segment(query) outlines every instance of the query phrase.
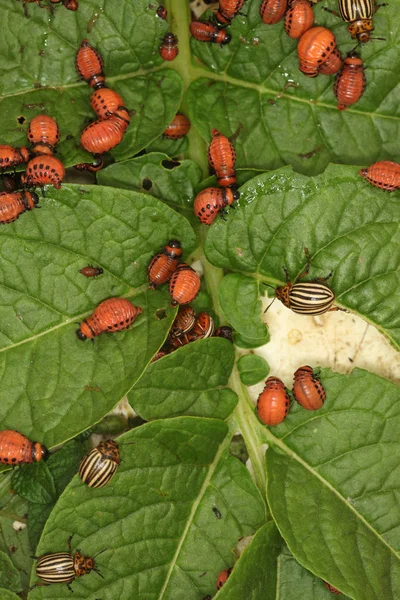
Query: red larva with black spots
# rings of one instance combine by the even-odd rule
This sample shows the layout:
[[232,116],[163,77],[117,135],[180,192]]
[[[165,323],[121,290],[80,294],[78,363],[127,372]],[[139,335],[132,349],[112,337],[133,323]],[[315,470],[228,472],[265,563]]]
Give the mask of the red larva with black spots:
[[102,274],[104,270],[100,267],[96,267],[89,265],[79,270],[79,273],[83,274],[85,277],[89,278],[93,278],[98,276]]
[[309,366],[304,366],[297,369],[294,375],[293,395],[295,399],[301,406],[307,410],[317,410],[323,406],[326,396],[325,390],[319,378],[314,373],[313,369]]
[[259,396],[257,402],[257,413],[260,420],[266,425],[271,426],[275,426],[279,424],[284,420],[288,413],[290,408],[290,398],[282,381],[276,377],[269,377],[266,381],[264,389]]
[[32,210],[38,202],[38,197],[35,192],[21,191],[19,192],[4,192],[0,193],[0,224],[7,224],[16,220],[23,213],[28,210]]
[[181,263],[174,272],[170,280],[169,291],[172,299],[170,304],[173,306],[191,303],[196,297],[200,289],[200,278],[194,269],[185,263]]
[[230,187],[236,183],[236,174],[235,169],[236,153],[232,144],[228,138],[216,129],[211,130],[212,139],[208,149],[208,161],[211,168],[212,168],[216,175],[219,185],[223,187]]
[[14,148],[9,145],[0,145],[0,169],[5,169],[9,167],[14,167],[20,164],[27,162],[29,159],[29,150],[24,147],[18,147]]
[[95,113],[96,113],[100,120],[108,119],[114,112],[124,105],[124,102],[121,96],[111,89],[105,87],[94,91],[91,96],[91,105]]
[[100,155],[110,150],[119,144],[122,140],[125,132],[130,122],[130,116],[128,110],[122,106],[112,114],[110,114],[106,120],[99,120],[87,126],[83,131],[80,139],[82,147],[90,153]]
[[287,0],[263,0],[260,7],[260,14],[262,21],[266,24],[275,24],[279,22],[283,17],[287,9]]
[[297,39],[301,37],[301,35],[311,28],[314,22],[314,13],[311,5],[308,0],[292,0],[290,6],[285,15],[284,27],[287,34],[293,39]]
[[60,134],[58,126],[55,120],[49,116],[40,114],[33,118],[30,122],[27,132],[28,139],[32,145],[32,152],[35,154],[45,154],[52,155],[55,147],[60,139]]
[[226,32],[225,29],[221,29],[214,24],[210,22],[200,21],[192,21],[190,25],[190,29],[192,37],[196,39],[197,41],[213,43],[221,45],[225,45],[231,42],[231,35]]
[[341,69],[342,65],[342,59],[339,51],[336,47],[326,61],[321,65],[319,69],[319,73],[325,75],[331,75],[337,73]]
[[210,225],[219,213],[222,215],[225,207],[231,204],[240,197],[239,191],[229,188],[220,188],[210,187],[202,191],[196,196],[193,207],[195,214],[200,221],[205,224]]
[[363,177],[371,184],[383,190],[391,192],[400,189],[400,164],[390,161],[379,161],[368,167],[359,171],[359,175]]
[[162,43],[159,48],[159,52],[161,57],[166,61],[172,61],[179,55],[178,41],[177,37],[171,33],[166,33],[162,40]]
[[75,60],[76,69],[80,77],[96,90],[105,86],[105,79],[103,71],[103,60],[99,52],[93,47],[89,43],[87,39],[84,39],[81,44],[76,56],[76,62]]
[[65,169],[60,160],[50,155],[39,155],[30,160],[27,165],[25,175],[23,175],[21,179],[22,183],[28,187],[42,187],[46,185],[52,185],[57,189],[61,188],[61,183],[65,175]]
[[342,69],[337,75],[334,87],[334,92],[338,102],[338,110],[344,110],[358,101],[364,93],[366,85],[366,80],[362,58],[355,52],[353,51],[348,54],[343,63]]
[[168,127],[164,130],[163,135],[168,138],[173,140],[180,139],[185,136],[189,132],[191,124],[189,120],[186,116],[181,113],[177,113],[172,121]]
[[39,442],[31,441],[24,435],[14,430],[4,430],[0,432],[0,464],[11,465],[13,466],[24,463],[38,462],[47,457],[48,452],[46,448],[41,444]]
[[122,298],[111,298],[102,302],[97,306],[92,315],[80,323],[80,327],[76,332],[78,339],[82,340],[91,339],[105,332],[117,332],[122,331],[130,327],[135,320],[142,312],[142,308],[133,305],[129,300]]
[[244,0],[220,0],[218,9],[215,15],[216,20],[222,25],[229,25],[235,17],[240,11],[244,3]]
[[310,77],[314,77],[318,75],[320,66],[325,62],[336,47],[336,40],[334,35],[329,29],[322,27],[312,27],[301,36],[297,48],[299,60],[299,68],[301,72]]
[[219,590],[221,589],[228,579],[232,571],[232,567],[230,568],[222,570],[218,576],[216,584],[216,589]]
[[150,284],[150,288],[154,289],[158,286],[163,284],[170,280],[171,277],[179,264],[182,253],[182,250],[180,242],[176,240],[170,240],[163,250],[163,251],[154,255],[149,264],[148,268],[148,272]]

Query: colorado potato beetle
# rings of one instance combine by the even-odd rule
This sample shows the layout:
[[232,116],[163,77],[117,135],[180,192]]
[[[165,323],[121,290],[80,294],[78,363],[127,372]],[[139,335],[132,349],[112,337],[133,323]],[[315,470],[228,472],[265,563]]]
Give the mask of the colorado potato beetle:
[[342,69],[338,74],[335,81],[334,90],[335,95],[338,101],[338,110],[344,110],[349,106],[355,104],[361,97],[365,91],[366,83],[366,79],[364,71],[363,62],[359,55],[353,51],[348,54],[343,63]]
[[179,304],[189,304],[195,299],[200,289],[200,277],[194,269],[185,263],[180,263],[172,275],[169,285],[169,290],[171,297],[171,306],[175,306]]
[[266,425],[271,426],[275,426],[281,423],[288,414],[290,406],[290,398],[282,381],[276,377],[269,377],[266,381],[264,389],[260,394],[257,401],[257,413],[260,420]]
[[36,115],[30,122],[27,132],[28,139],[32,145],[32,151],[36,154],[47,154],[52,155],[54,151],[54,148],[60,139],[60,134],[58,126],[55,120],[47,115]]
[[324,581],[325,586],[328,590],[330,592],[333,594],[338,595],[342,595],[342,592],[341,592],[333,586],[328,583],[329,582]]
[[390,161],[378,161],[367,168],[359,170],[359,175],[363,177],[371,184],[379,188],[391,192],[400,189],[400,164]]
[[47,448],[38,442],[29,440],[25,435],[13,430],[4,430],[0,432],[0,463],[13,466],[23,463],[39,462],[47,457],[48,453]]
[[263,0],[260,7],[260,14],[262,21],[266,24],[275,24],[279,22],[283,17],[287,9],[287,0]]
[[275,290],[276,297],[287,307],[297,314],[304,314],[314,316],[324,314],[325,312],[339,310],[332,306],[335,299],[335,294],[325,283],[330,276],[323,278],[317,278],[308,283],[298,281],[308,274],[311,263],[310,257],[306,248],[305,250],[307,259],[307,263],[305,271],[297,277],[294,283],[290,282],[287,270],[284,268],[286,276],[286,285],[277,287]]
[[155,289],[156,287],[165,283],[169,280],[179,264],[182,253],[182,250],[180,242],[176,240],[170,240],[163,250],[163,251],[153,256],[148,267],[148,272],[150,283],[150,288]]
[[220,0],[218,9],[215,15],[217,21],[222,25],[229,25],[241,9],[244,3],[244,0]]
[[33,192],[23,191],[18,192],[4,192],[0,193],[0,224],[7,224],[16,220],[23,213],[28,210],[32,210],[35,207],[39,200],[37,194]]
[[159,48],[159,52],[161,57],[166,61],[173,61],[178,55],[179,51],[178,44],[178,40],[176,36],[171,33],[166,33],[162,40],[162,43]]
[[90,172],[97,172],[101,170],[104,166],[104,160],[102,156],[101,155],[97,155],[95,154],[93,158],[94,158],[94,162],[92,163],[80,163],[76,165],[73,167],[79,170],[86,170]]
[[122,298],[111,298],[100,303],[96,308],[91,316],[81,322],[80,327],[76,332],[77,338],[83,341],[88,338],[92,339],[104,332],[117,332],[122,331],[130,327],[135,320],[142,312],[142,308],[133,305],[129,300]]
[[216,129],[211,130],[212,139],[208,149],[208,161],[210,166],[215,172],[219,185],[223,187],[230,187],[236,183],[236,175],[235,170],[236,154],[232,144],[227,137],[222,134]]
[[202,191],[196,196],[193,207],[196,216],[203,224],[210,225],[214,220],[219,212],[222,217],[225,207],[232,204],[235,200],[239,199],[240,195],[238,191],[231,188],[220,188],[210,187]]
[[172,121],[168,127],[164,130],[163,135],[170,139],[179,139],[185,136],[189,132],[191,124],[189,120],[186,116],[181,113],[177,113]]
[[312,27],[301,36],[297,47],[299,62],[299,68],[302,73],[311,77],[317,76],[320,66],[325,62],[336,47],[336,40],[334,35],[329,29],[322,27]]
[[14,148],[8,145],[0,145],[0,169],[5,169],[9,167],[13,167],[20,164],[27,162],[29,159],[29,152],[27,148],[23,147],[18,147]]
[[190,331],[193,327],[196,321],[196,317],[194,309],[188,305],[180,306],[176,317],[172,325],[170,332],[170,336],[174,337],[178,337]]
[[232,568],[225,569],[219,574],[216,583],[216,590],[220,590],[226,582],[229,577],[231,573],[233,568],[231,567]]
[[311,28],[314,22],[314,13],[309,0],[292,0],[289,8],[285,16],[284,27],[287,35],[293,39],[297,39],[301,37],[301,35]]
[[79,270],[79,272],[88,278],[91,278],[96,277],[102,274],[103,273],[103,269],[99,267],[96,267],[89,265]]
[[119,144],[122,140],[125,132],[130,122],[130,117],[129,113],[125,107],[120,107],[105,120],[98,120],[88,125],[83,131],[80,138],[81,145],[84,149],[93,154],[102,154],[110,150]]
[[36,568],[36,574],[43,581],[33,585],[28,589],[30,591],[37,587],[47,586],[54,584],[66,584],[69,590],[73,591],[70,585],[75,579],[94,571],[101,577],[103,577],[96,567],[94,558],[106,550],[99,551],[94,557],[84,557],[79,549],[72,555],[71,541],[73,536],[70,536],[68,540],[68,552],[48,553],[38,557],[34,557],[38,562]]
[[319,71],[320,74],[329,75],[335,74],[341,69],[342,65],[342,59],[339,50],[335,48],[326,61],[320,66]]
[[99,488],[109,483],[116,471],[120,463],[120,453],[118,444],[112,438],[101,442],[86,455],[81,461],[79,469],[79,475],[81,479],[88,487]]
[[93,47],[89,43],[87,39],[84,39],[81,44],[76,56],[75,65],[80,78],[87,82],[92,87],[96,90],[105,86],[105,79],[103,71],[103,60],[99,52]]
[[314,373],[313,369],[309,366],[304,366],[297,369],[294,375],[293,395],[296,401],[304,408],[308,410],[317,410],[323,406],[326,398],[326,394],[323,386],[319,378]]
[[105,87],[103,87],[94,91],[91,96],[91,105],[94,111],[101,120],[107,119],[124,104],[124,102],[120,95],[113,90]]
[[359,43],[367,43],[371,38],[371,32],[374,30],[373,25],[373,16],[380,6],[385,5],[378,5],[375,0],[339,0],[339,13],[330,9],[325,8],[323,9],[339,17],[341,17],[344,22],[349,23],[347,28],[352,38],[357,39]]
[[214,24],[210,22],[200,21],[192,21],[190,25],[190,29],[192,37],[198,41],[205,42],[214,43],[222,45],[228,44],[231,40],[231,36],[225,30],[220,28]]
[[61,188],[61,183],[65,175],[65,169],[60,160],[50,155],[38,155],[29,161],[27,165],[25,175],[22,175],[21,182],[29,187],[42,187],[51,184],[57,189]]

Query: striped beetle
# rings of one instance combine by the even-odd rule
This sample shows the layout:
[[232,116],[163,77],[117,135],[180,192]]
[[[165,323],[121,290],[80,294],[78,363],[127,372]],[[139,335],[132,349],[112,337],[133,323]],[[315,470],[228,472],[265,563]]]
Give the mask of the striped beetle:
[[90,487],[99,488],[109,483],[116,471],[120,463],[120,454],[118,445],[112,438],[101,442],[86,455],[81,461],[79,471],[79,476],[84,483]]
[[76,578],[81,577],[93,570],[101,577],[104,578],[95,566],[94,558],[106,550],[99,551],[94,557],[84,557],[78,548],[73,555],[72,552],[71,542],[73,535],[68,538],[68,552],[48,553],[38,557],[34,556],[37,561],[36,572],[39,578],[43,581],[35,584],[29,588],[29,592],[36,587],[40,587],[55,584],[66,584],[69,590],[73,591],[70,585]]
[[[371,39],[371,32],[374,30],[373,25],[373,15],[376,13],[380,6],[384,6],[387,4],[377,4],[375,0],[338,0],[339,6],[339,13],[336,12],[324,7],[324,10],[342,18],[344,22],[349,23],[348,30],[353,39],[358,39],[359,43],[363,43],[367,42]],[[374,38],[378,40],[383,38]]]
[[286,285],[275,288],[276,297],[287,307],[291,309],[295,313],[315,316],[320,315],[328,311],[340,310],[332,305],[335,299],[335,293],[324,283],[332,276],[332,272],[326,278],[317,278],[308,283],[298,281],[308,274],[311,263],[311,259],[307,248],[304,249],[307,259],[307,263],[305,271],[299,275],[293,283],[290,281],[287,269],[283,266],[286,276]]

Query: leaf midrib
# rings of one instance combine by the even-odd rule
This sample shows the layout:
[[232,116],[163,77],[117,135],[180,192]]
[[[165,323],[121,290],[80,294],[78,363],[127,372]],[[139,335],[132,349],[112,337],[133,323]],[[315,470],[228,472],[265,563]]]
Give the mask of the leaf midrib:
[[184,543],[189,535],[189,531],[194,521],[195,515],[203,497],[205,494],[222,456],[229,446],[231,435],[229,431],[228,431],[224,441],[221,443],[213,461],[209,466],[208,471],[200,490],[196,500],[194,502],[185,527],[175,553],[172,559],[166,575],[164,583],[156,600],[162,600],[169,584],[174,569],[178,567],[177,562]]

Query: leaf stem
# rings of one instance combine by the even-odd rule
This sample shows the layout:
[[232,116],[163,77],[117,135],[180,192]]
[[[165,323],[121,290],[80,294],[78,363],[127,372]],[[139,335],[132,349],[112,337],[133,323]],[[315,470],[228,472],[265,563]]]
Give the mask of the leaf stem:
[[233,416],[237,422],[246,445],[253,469],[255,481],[265,501],[266,487],[265,449],[262,445],[267,442],[264,429],[255,416],[253,405],[250,400],[247,389],[241,382],[238,370],[235,363],[230,379],[230,388],[238,394],[239,401]]
[[[169,67],[177,71],[184,83],[184,95],[181,107],[184,112],[187,113],[186,92],[192,82],[195,78],[197,69],[193,64],[190,48],[190,32],[189,28],[190,18],[190,10],[188,2],[181,0],[166,0],[165,3],[169,13],[169,19],[172,25],[171,29],[178,36],[179,52],[178,57],[170,63]],[[202,170],[204,178],[208,176],[207,146],[205,141],[193,126],[192,126],[188,134],[189,148],[185,155],[185,157],[190,159],[197,163]]]

